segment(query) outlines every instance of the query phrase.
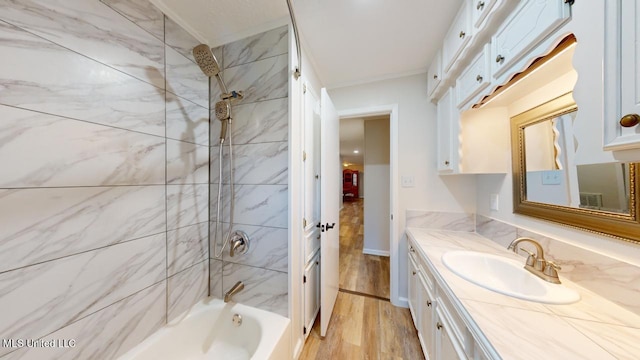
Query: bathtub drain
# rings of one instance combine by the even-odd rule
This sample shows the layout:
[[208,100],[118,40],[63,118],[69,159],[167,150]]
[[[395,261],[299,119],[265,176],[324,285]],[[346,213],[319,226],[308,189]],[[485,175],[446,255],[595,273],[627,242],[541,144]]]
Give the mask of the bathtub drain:
[[242,323],[242,316],[238,314],[234,314],[232,320],[235,326],[240,326]]

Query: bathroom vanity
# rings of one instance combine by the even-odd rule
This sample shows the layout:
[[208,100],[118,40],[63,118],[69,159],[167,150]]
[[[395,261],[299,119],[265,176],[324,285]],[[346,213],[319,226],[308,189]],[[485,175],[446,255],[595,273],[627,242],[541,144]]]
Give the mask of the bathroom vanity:
[[640,316],[629,311],[586,289],[565,279],[560,271],[561,285],[580,293],[580,301],[564,305],[555,305],[523,300],[495,292],[474,284],[456,275],[443,264],[442,257],[447,252],[458,250],[469,250],[517,260],[524,266],[526,259],[475,233],[417,228],[407,228],[408,242],[409,306],[426,360],[473,359],[635,359],[640,352],[637,339],[640,334]]

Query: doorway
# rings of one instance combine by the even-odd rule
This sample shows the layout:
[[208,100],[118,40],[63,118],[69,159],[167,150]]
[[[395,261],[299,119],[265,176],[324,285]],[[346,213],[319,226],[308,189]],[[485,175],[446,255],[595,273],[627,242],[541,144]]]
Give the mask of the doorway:
[[359,294],[386,300],[390,299],[390,196],[391,183],[390,150],[390,114],[342,118],[340,122],[340,157],[342,168],[342,187],[341,192],[342,204],[340,212],[340,254],[339,289],[344,292]]

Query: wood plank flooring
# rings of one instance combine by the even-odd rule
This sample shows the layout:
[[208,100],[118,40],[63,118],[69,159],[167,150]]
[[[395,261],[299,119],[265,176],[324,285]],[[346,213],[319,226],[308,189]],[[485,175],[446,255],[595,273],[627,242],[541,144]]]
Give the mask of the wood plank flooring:
[[390,288],[389,258],[362,254],[364,229],[363,222],[363,199],[352,201],[345,201],[340,216],[340,271],[339,286],[341,290],[338,295],[327,335],[323,340],[320,336],[319,321],[318,317],[303,349],[300,360],[353,360],[364,359],[389,360],[393,359],[418,360],[424,359],[417,334],[413,324],[409,309],[396,307],[388,301]]
[[319,319],[315,323],[303,349],[300,360],[352,360],[365,359],[388,360],[392,359],[419,360],[424,358],[414,326],[408,309],[393,306],[389,301],[347,293],[340,291],[338,295],[327,335],[324,340],[320,338]]
[[389,257],[362,254],[364,235],[364,218],[363,199],[345,200],[343,208],[340,213],[340,257],[339,261],[340,267],[339,288],[390,299],[390,280]]

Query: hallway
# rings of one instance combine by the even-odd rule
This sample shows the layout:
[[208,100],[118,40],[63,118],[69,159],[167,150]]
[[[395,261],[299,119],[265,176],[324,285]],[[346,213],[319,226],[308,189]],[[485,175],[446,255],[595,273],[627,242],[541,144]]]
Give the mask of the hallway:
[[339,285],[340,289],[361,293],[388,300],[390,296],[390,280],[389,257],[363,254],[364,224],[364,199],[345,200],[340,215],[340,270]]
[[390,286],[389,257],[362,254],[364,231],[364,199],[358,199],[354,201],[345,201],[340,214],[340,273],[339,284],[340,288],[326,338],[321,340],[319,326],[320,320],[316,321],[301,353],[300,360],[367,359],[395,359],[416,360],[424,359],[417,334],[413,325],[409,309],[396,307],[389,302]]

